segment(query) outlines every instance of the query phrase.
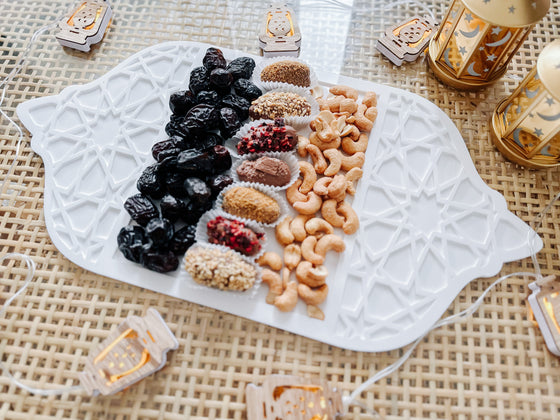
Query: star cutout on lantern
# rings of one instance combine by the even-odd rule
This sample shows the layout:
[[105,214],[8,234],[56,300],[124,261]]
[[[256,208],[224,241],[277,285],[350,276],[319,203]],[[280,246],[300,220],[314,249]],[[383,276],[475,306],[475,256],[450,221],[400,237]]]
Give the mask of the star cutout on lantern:
[[554,102],[553,98],[550,97],[546,99],[546,103],[550,106],[551,106],[555,103]]
[[483,51],[486,49],[483,47],[479,47],[479,51]]
[[483,0],[486,5],[488,3],[492,0]]
[[516,7],[512,6],[508,9],[509,11],[509,13],[513,14],[515,12],[515,8]]
[[532,5],[532,7],[536,9],[537,5],[536,1],[533,1],[531,5]]
[[528,114],[529,118],[534,118],[534,114],[532,113],[530,113]]
[[496,55],[492,54],[487,57],[487,61],[489,61],[493,62],[497,57]]
[[540,138],[543,134],[543,133],[542,129],[536,128],[535,127],[534,134],[534,135]]
[[487,72],[489,71],[489,68],[486,68],[482,71]]
[[457,37],[459,36],[459,34],[456,30],[456,32],[454,32],[454,36]]
[[499,35],[502,29],[502,28],[498,26],[498,27],[493,28],[492,30],[492,34],[495,35]]
[[462,54],[466,54],[467,52],[466,48],[464,47],[460,47],[459,49],[459,53]]
[[466,13],[465,16],[465,21],[466,21],[470,23],[473,19],[472,15],[470,13]]

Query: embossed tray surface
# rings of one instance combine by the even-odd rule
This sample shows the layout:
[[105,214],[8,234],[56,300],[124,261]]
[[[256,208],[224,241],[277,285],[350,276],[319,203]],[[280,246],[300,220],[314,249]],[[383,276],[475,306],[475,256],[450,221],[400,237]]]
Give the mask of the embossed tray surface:
[[[17,107],[18,115],[32,135],[31,147],[43,158],[46,174],[44,211],[47,228],[54,244],[67,258],[86,269],[125,282],[231,313],[341,347],[361,351],[383,351],[401,347],[422,335],[441,315],[463,287],[471,280],[497,274],[504,262],[530,256],[529,240],[537,252],[543,243],[526,224],[507,210],[504,198],[486,185],[478,175],[459,132],[448,117],[429,101],[405,91],[369,82],[317,72],[322,85],[345,84],[355,87],[362,93],[369,90],[377,91],[379,116],[370,135],[364,170],[352,205],[360,217],[361,227],[355,235],[345,237],[347,248],[342,255],[330,254],[327,262],[329,295],[322,307],[326,316],[324,321],[309,318],[301,301],[292,313],[282,313],[264,302],[268,287],[258,285],[255,293],[226,292],[198,286],[182,268],[171,274],[154,273],[126,260],[117,249],[116,233],[131,220],[122,205],[125,199],[136,192],[136,181],[145,167],[153,162],[150,151],[153,143],[166,138],[164,127],[170,115],[168,100],[170,93],[186,88],[191,68],[199,66],[208,45],[190,42],[170,42],[151,47],[137,53],[97,80],[82,86],[71,86],[54,96],[30,100]],[[246,54],[224,49],[227,60]],[[280,250],[269,230],[269,250]]]

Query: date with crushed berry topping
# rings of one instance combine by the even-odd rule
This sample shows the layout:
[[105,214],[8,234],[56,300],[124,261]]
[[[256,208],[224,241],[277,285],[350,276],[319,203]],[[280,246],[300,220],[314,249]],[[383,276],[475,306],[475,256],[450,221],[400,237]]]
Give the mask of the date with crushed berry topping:
[[279,118],[271,122],[264,122],[256,126],[250,128],[249,133],[238,142],[237,146],[237,150],[240,155],[252,153],[273,152],[286,152],[294,150],[297,144],[297,136],[296,131],[293,127],[284,124],[284,118]]
[[243,222],[224,218],[220,216],[216,217],[207,223],[207,229],[208,239],[210,243],[215,244],[224,245],[236,251],[248,256],[253,256],[259,253],[262,247],[261,242],[265,234],[261,233],[257,233],[247,227]]

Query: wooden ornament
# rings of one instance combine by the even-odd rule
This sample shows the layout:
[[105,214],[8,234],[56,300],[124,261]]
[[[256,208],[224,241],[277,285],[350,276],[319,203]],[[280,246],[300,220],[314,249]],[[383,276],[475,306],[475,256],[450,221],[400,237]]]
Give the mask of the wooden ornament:
[[161,369],[167,361],[167,352],[178,348],[178,342],[167,326],[159,313],[154,308],[149,308],[144,318],[133,316],[128,318],[99,345],[96,351],[89,354],[84,372],[80,373],[80,381],[89,395],[109,395],[120,391]]
[[294,12],[286,3],[281,2],[271,4],[264,16],[259,35],[259,43],[264,57],[288,56],[298,57],[300,51],[301,35]]
[[89,51],[91,46],[101,41],[112,17],[112,10],[108,1],[100,0],[86,0],[79,4],[78,7],[58,23],[57,30],[55,37],[61,45],[85,52]]
[[426,49],[430,40],[434,35],[438,25],[430,16],[415,16],[410,19],[392,26],[386,29],[384,37],[377,41],[376,48],[392,62],[399,67],[404,61],[411,62],[417,59],[420,54]]
[[265,379],[261,387],[252,384],[248,385],[246,391],[248,420],[274,420],[278,419],[287,420],[333,420],[338,416],[342,416],[343,410],[342,397],[340,391],[332,387],[325,381],[307,379],[296,376],[273,375]]
[[546,345],[551,352],[557,356],[560,356],[560,281],[556,276],[552,275],[529,284],[529,288],[533,291],[528,300],[535,318],[544,337]]

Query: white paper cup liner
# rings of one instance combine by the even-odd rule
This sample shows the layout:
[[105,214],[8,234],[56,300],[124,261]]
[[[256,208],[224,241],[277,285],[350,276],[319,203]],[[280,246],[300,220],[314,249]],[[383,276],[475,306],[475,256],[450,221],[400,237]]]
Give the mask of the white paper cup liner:
[[247,297],[253,298],[256,294],[261,284],[261,267],[253,261],[227,247],[220,245],[199,243],[197,242],[191,246],[187,252],[199,248],[212,249],[218,249],[223,252],[231,252],[234,256],[239,258],[256,269],[256,273],[255,282],[251,288],[243,291],[231,290],[225,290],[214,287],[196,282],[186,268],[186,254],[182,261],[183,268],[189,275],[191,284],[190,287],[201,290],[213,289],[221,291],[225,293],[231,293],[231,296],[236,298]]
[[197,243],[212,245],[216,245],[209,242],[207,230],[207,223],[220,215],[226,219],[235,220],[242,222],[249,228],[255,232],[263,234],[261,241],[260,239],[261,249],[257,254],[250,256],[242,253],[226,246],[227,248],[232,250],[242,256],[254,262],[265,252],[267,241],[267,235],[263,228],[261,227],[255,222],[243,220],[237,217],[218,209],[212,209],[202,215],[197,224],[195,237]]
[[[238,130],[234,136],[226,141],[225,146],[229,150],[231,155],[238,158],[243,157],[249,154],[244,154],[240,155],[237,151],[237,145],[242,139],[248,135],[251,129],[265,123],[268,124],[274,124],[274,120],[268,119],[257,119],[259,120],[250,121],[245,124]],[[296,140],[296,144],[291,152],[296,152],[297,148],[297,138]],[[269,152],[259,152],[254,154],[271,153]],[[285,125],[290,125],[285,121]]]
[[278,159],[286,163],[289,168],[291,176],[287,184],[280,186],[265,185],[274,191],[280,191],[285,190],[291,186],[299,177],[299,162],[293,152],[267,152],[263,153],[258,153],[243,155],[233,163],[231,170],[231,176],[234,182],[245,182],[240,180],[236,170],[243,162],[256,160],[262,157],[269,157]]
[[[219,194],[214,207],[223,211],[227,214],[233,216],[237,219],[244,222],[251,222],[256,223],[260,226],[265,227],[275,228],[285,215],[289,214],[289,211],[287,203],[284,198],[282,198],[278,192],[274,191],[270,188],[261,184],[255,183],[250,183],[241,182],[237,183],[234,183],[223,189]],[[224,196],[230,189],[240,187],[252,188],[266,194],[277,202],[280,208],[280,214],[276,221],[272,223],[265,223],[235,215],[229,213],[223,209],[223,202]]]
[[311,94],[308,89],[298,87],[291,85],[287,85],[284,87],[270,90],[265,94],[258,98],[262,98],[268,94],[275,92],[288,92],[297,94],[301,96],[307,100],[311,107],[310,114],[307,116],[290,116],[288,115],[282,116],[287,124],[292,126],[301,128],[308,125],[317,115],[319,112],[319,105],[316,100]]
[[[318,80],[314,71],[310,65],[302,60],[294,57],[284,56],[279,56],[271,58],[260,60],[256,65],[253,75],[255,82],[266,90],[270,90],[292,86],[306,89],[310,89],[318,85]],[[261,74],[266,67],[280,61],[291,61],[306,65],[310,71],[310,86],[304,86],[292,84],[286,82],[268,81],[262,81]]]

